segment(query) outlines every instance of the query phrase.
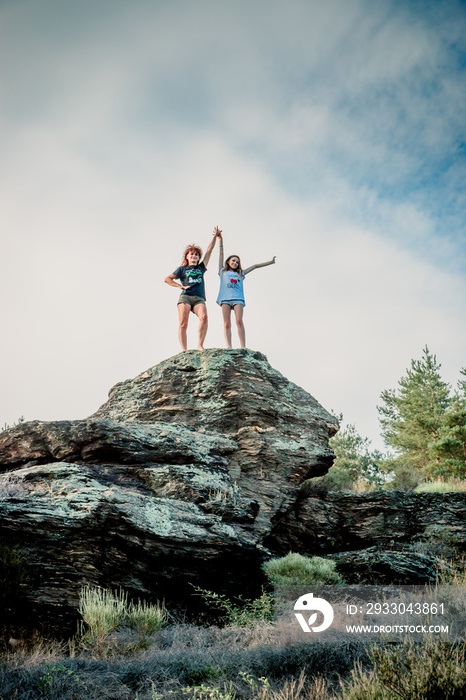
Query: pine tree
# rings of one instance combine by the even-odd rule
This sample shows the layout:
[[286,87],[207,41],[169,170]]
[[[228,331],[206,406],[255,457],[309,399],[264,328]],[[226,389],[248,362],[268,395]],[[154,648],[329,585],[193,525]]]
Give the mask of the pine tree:
[[[458,380],[458,388],[450,408],[444,415],[437,439],[430,444],[430,453],[435,465],[432,471],[432,477],[447,477],[466,478],[466,380]],[[462,368],[461,375],[466,378],[466,368]]]
[[443,419],[451,403],[450,386],[442,380],[440,373],[440,365],[426,346],[421,360],[411,360],[411,367],[399,381],[397,390],[382,391],[381,398],[385,405],[377,407],[383,436],[385,443],[396,451],[395,466],[413,471],[423,478],[429,476],[435,468],[437,457],[433,455],[429,447],[439,437]]
[[[335,453],[336,457],[334,464],[321,481],[333,489],[351,490],[357,482],[361,480],[369,486],[381,487],[386,482],[386,475],[379,469],[384,457],[378,450],[370,450],[371,442],[368,438],[361,437],[353,424],[349,424],[329,441]],[[341,414],[338,419],[341,424],[343,418]]]

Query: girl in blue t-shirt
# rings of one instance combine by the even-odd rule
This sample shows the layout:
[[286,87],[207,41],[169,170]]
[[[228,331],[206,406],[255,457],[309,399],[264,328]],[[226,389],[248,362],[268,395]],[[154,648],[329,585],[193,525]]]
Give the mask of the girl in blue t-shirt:
[[219,239],[219,265],[220,287],[217,302],[221,306],[224,322],[224,331],[227,347],[231,349],[231,311],[234,310],[241,348],[245,348],[245,330],[243,320],[243,311],[245,304],[243,286],[244,279],[247,274],[256,269],[270,265],[275,263],[276,255],[269,261],[262,263],[253,265],[243,270],[239,256],[235,255],[229,256],[224,264],[223,241],[221,231],[218,235]]

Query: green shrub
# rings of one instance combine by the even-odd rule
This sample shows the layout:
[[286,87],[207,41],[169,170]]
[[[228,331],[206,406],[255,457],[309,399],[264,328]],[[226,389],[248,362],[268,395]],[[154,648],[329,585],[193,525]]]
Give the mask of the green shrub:
[[112,591],[98,587],[92,587],[86,586],[81,589],[79,606],[78,610],[82,617],[80,636],[84,645],[89,644],[95,647],[101,647],[110,634],[125,624],[137,633],[141,641],[146,640],[165,625],[167,621],[167,613],[163,605],[158,604],[154,605],[144,602],[128,603],[127,595],[123,590]]
[[98,587],[92,587],[86,586],[81,589],[79,607],[78,609],[87,628],[84,629],[82,634],[83,640],[93,645],[100,646],[110,634],[116,630],[124,621],[127,610],[127,594],[121,590],[113,592],[109,590]]
[[284,557],[270,560],[264,563],[263,568],[266,576],[273,585],[283,585],[338,584],[343,583],[343,579],[335,570],[336,563],[331,560],[318,557],[306,557],[296,553],[291,552]]
[[225,595],[197,587],[194,587],[198,595],[202,597],[207,604],[223,612],[223,620],[229,625],[241,627],[246,627],[253,626],[258,623],[270,623],[273,619],[273,608],[274,600],[272,594],[263,591],[260,597],[250,600],[246,600],[241,596],[237,597],[238,603],[235,603]]
[[[227,683],[225,682],[222,687],[203,684],[185,687],[180,690],[178,694],[182,697],[188,700],[235,700],[236,694],[232,683],[231,681]],[[154,700],[161,697],[153,694]]]
[[73,681],[83,687],[87,690],[87,687],[80,677],[73,669],[69,668],[62,662],[54,665],[46,665],[44,673],[40,677],[37,682],[38,686],[43,689],[45,693],[50,694],[53,690],[58,678],[66,677],[69,681]]
[[466,697],[466,643],[455,645],[450,642],[441,640],[417,645],[411,642],[406,642],[395,649],[387,651],[376,647],[371,654],[374,665],[373,671],[364,672],[360,665],[353,673],[351,683],[343,687],[343,700],[432,700],[459,700]]
[[125,620],[127,625],[137,633],[140,638],[148,638],[164,627],[167,623],[167,612],[164,605],[158,603],[154,605],[146,602],[137,601],[137,604],[131,603],[127,610]]

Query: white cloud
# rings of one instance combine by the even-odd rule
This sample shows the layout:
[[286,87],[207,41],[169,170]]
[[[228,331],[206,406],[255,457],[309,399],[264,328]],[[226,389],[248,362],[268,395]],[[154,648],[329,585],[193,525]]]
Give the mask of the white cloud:
[[[247,265],[277,255],[277,265],[252,273],[247,280],[246,328],[250,346],[261,349],[279,370],[373,438],[377,435],[376,405],[380,391],[393,385],[427,342],[442,363],[451,382],[464,362],[465,340],[463,317],[466,283],[450,265],[459,248],[453,235],[438,236],[435,220],[422,202],[387,195],[379,183],[393,183],[418,167],[418,143],[409,148],[409,134],[422,122],[421,141],[434,150],[454,140],[459,76],[441,77],[446,101],[441,111],[431,96],[409,92],[413,72],[440,74],[435,61],[442,54],[442,39],[420,19],[413,24],[396,3],[384,9],[365,2],[295,3],[259,4],[164,3],[117,3],[107,16],[83,4],[89,20],[73,27],[62,5],[51,0],[46,7],[59,14],[37,34],[34,4],[24,3],[9,7],[10,97],[2,126],[5,140],[1,172],[6,269],[1,281],[6,342],[2,372],[0,425],[23,414],[29,419],[75,418],[91,413],[103,402],[110,386],[177,352],[176,292],[161,281],[177,266],[184,245],[195,240],[205,248],[213,225],[224,226],[227,251],[239,253]],[[216,304],[216,257],[214,253],[207,278],[211,324],[207,346],[223,346],[221,316]],[[367,115],[362,101],[356,110],[355,95],[369,96]],[[384,103],[388,106],[381,123],[373,120]],[[424,251],[438,241],[438,259]],[[406,122],[399,122],[400,105],[407,109]],[[192,319],[189,338],[193,347],[196,325]],[[397,93],[391,103],[387,84]]]

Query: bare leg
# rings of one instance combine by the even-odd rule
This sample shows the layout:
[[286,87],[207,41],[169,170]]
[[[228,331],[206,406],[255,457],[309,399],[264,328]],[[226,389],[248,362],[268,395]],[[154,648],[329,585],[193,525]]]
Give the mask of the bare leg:
[[241,348],[245,348],[246,344],[245,337],[245,330],[243,322],[243,308],[244,308],[241,304],[237,304],[234,306],[235,318],[236,316],[236,321],[240,343]]
[[183,351],[187,350],[187,329],[188,325],[189,315],[191,308],[190,304],[181,303],[178,304],[179,322],[179,340]]
[[198,350],[204,350],[203,344],[205,339],[208,327],[208,322],[207,309],[205,304],[199,303],[193,308],[193,312],[198,316],[200,322],[199,325]]
[[221,305],[224,323],[224,334],[226,342],[227,348],[232,348],[231,327],[231,306],[228,304],[223,304]]

